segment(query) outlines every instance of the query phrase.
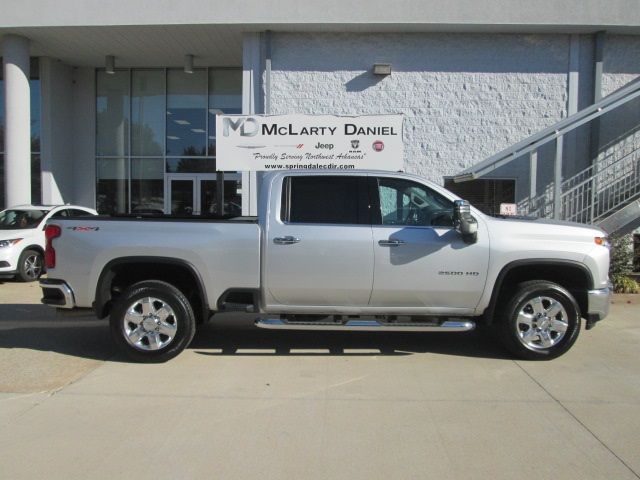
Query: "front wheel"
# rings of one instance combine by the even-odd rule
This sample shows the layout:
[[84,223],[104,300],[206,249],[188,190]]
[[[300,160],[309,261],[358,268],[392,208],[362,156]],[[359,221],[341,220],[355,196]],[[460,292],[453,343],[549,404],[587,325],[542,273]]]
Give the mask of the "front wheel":
[[154,280],[138,282],[128,288],[115,304],[110,315],[110,328],[113,340],[120,349],[131,359],[140,362],[164,362],[178,355],[189,345],[195,333],[195,317],[190,303],[180,290],[168,283]]
[[581,325],[578,305],[572,295],[564,288],[554,283],[546,281],[528,281],[520,284],[512,298],[505,306],[498,327],[502,342],[508,350],[520,358],[530,360],[546,360],[555,358],[567,352],[575,342],[579,334]]

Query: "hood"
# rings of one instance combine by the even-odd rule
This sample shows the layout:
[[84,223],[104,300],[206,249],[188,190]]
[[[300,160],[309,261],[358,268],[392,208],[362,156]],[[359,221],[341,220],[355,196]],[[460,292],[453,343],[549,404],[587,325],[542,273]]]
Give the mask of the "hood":
[[543,235],[564,236],[593,237],[598,236],[605,237],[608,235],[605,231],[598,227],[593,225],[588,225],[575,222],[565,221],[550,219],[541,219],[533,217],[510,217],[489,217],[491,222],[505,230],[533,234],[534,236],[538,234]]
[[36,228],[30,229],[0,229],[0,240],[6,240],[18,238],[22,238],[33,237],[38,230],[37,226]]

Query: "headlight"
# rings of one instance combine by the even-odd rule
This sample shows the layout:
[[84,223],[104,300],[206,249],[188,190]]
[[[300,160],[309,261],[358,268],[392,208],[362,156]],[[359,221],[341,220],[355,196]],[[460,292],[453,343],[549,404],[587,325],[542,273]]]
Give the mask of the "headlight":
[[597,245],[604,246],[608,248],[611,246],[608,237],[595,237],[594,240]]
[[3,248],[11,246],[21,241],[23,239],[21,238],[15,238],[17,239],[1,240],[0,241],[0,248]]

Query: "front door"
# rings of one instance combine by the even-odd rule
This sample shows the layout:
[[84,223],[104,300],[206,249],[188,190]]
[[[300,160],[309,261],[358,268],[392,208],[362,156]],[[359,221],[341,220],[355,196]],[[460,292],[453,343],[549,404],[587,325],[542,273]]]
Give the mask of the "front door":
[[233,173],[217,174],[169,174],[166,179],[165,206],[165,213],[175,215],[220,215],[224,214],[241,215],[241,203],[240,174]]
[[375,272],[373,289],[370,303],[371,307],[409,307],[428,314],[453,313],[467,314],[475,308],[483,292],[489,262],[488,239],[486,229],[479,225],[478,242],[474,244],[467,244],[452,226],[453,202],[429,187],[411,180],[380,176],[372,177],[371,188],[375,211],[373,233],[375,260]]

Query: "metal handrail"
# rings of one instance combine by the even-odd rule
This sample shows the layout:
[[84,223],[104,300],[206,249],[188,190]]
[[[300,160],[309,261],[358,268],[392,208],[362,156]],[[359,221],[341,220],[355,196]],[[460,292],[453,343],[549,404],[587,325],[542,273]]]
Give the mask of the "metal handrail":
[[[627,202],[640,196],[640,148],[636,148],[608,165],[602,167],[587,178],[573,185],[561,194],[561,202],[564,219],[592,223],[617,210],[621,205],[621,201]],[[590,167],[563,182],[564,186],[594,167]],[[578,203],[582,208],[572,208]]]
[[590,106],[577,112],[529,137],[466,169],[454,176],[453,180],[457,183],[476,179],[526,154],[536,150],[545,144],[562,137],[569,132],[640,96],[640,78],[630,82],[623,87]]

